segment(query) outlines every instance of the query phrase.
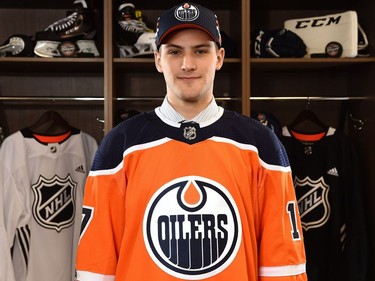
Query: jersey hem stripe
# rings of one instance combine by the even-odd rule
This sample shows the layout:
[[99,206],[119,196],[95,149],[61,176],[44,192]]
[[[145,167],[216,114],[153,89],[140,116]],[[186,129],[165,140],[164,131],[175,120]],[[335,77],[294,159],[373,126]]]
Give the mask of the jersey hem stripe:
[[115,276],[111,275],[106,275],[94,273],[86,271],[78,271],[77,269],[77,276],[76,281],[113,281],[115,280]]
[[286,266],[268,267],[260,267],[259,270],[259,276],[273,277],[280,276],[290,276],[302,274],[306,272],[306,264],[304,263],[302,264]]

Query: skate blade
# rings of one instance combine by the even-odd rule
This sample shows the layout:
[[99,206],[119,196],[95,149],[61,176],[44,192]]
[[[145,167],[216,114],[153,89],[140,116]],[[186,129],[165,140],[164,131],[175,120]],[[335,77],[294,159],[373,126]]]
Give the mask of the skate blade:
[[59,57],[61,56],[58,50],[58,45],[59,47],[60,42],[56,41],[37,41],[34,50],[34,52],[37,56],[46,58]]
[[91,56],[98,57],[100,56],[99,52],[97,48],[94,40],[78,40],[76,43],[78,47],[78,56]]
[[97,57],[100,55],[96,47],[94,40],[78,40],[77,42],[67,41],[60,42],[56,41],[37,41],[34,51],[35,54],[40,57],[50,58],[55,57]]

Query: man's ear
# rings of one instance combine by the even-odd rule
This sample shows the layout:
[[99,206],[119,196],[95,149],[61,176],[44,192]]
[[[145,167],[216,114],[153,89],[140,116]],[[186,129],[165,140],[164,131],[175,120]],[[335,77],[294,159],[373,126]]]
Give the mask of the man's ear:
[[160,53],[159,51],[154,51],[154,59],[156,68],[159,73],[162,73],[163,72],[162,69],[160,62],[161,58]]
[[219,48],[217,52],[217,57],[216,70],[220,70],[223,64],[225,56],[225,49],[223,48]]

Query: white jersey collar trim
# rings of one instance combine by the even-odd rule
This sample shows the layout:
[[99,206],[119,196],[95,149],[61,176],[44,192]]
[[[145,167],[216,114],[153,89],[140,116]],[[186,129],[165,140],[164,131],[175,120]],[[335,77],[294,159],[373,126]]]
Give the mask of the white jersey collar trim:
[[222,107],[218,106],[214,98],[212,100],[208,106],[200,113],[196,116],[190,120],[186,120],[171,106],[166,97],[165,97],[161,106],[157,107],[154,111],[161,120],[169,125],[176,127],[180,127],[182,122],[195,122],[199,124],[201,128],[209,125],[213,123],[219,119],[223,114],[224,110]]

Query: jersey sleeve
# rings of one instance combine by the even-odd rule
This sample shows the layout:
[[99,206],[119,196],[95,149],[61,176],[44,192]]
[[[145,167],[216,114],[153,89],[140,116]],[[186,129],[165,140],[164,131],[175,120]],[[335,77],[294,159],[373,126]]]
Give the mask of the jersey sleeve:
[[15,280],[14,271],[11,254],[11,250],[16,234],[17,228],[25,224],[28,219],[28,213],[25,207],[28,198],[26,193],[21,191],[25,189],[24,182],[27,177],[24,165],[23,166],[24,160],[16,157],[15,149],[20,150],[24,148],[18,144],[18,136],[14,134],[5,139],[0,150],[0,256],[2,257],[2,261],[0,264],[0,276],[6,278],[3,280]]
[[[9,281],[13,281],[14,279],[14,273],[12,264],[11,259],[11,254],[10,245],[5,228],[4,222],[3,219],[3,209],[1,206],[0,212],[0,254],[2,258],[2,262],[0,264],[0,276],[5,280]],[[2,207],[3,205],[4,207],[2,194],[0,191],[0,201]]]
[[[270,165],[263,162],[262,172],[259,193],[259,275],[261,281],[303,281],[307,280],[305,266],[306,262],[303,238],[299,212],[293,185],[290,167],[289,165]],[[281,162],[288,163],[288,161],[282,161]]]
[[[2,257],[2,261],[0,264],[0,276],[10,281],[14,280],[14,274],[11,257],[11,245],[9,237],[7,233],[6,226],[6,221],[5,216],[7,212],[6,206],[5,193],[3,182],[1,180],[0,189],[0,245],[0,256]],[[0,178],[3,179],[3,173],[1,172]]]
[[[86,181],[81,228],[81,236],[77,252],[76,270],[77,272],[77,280],[83,281],[88,280],[114,280],[116,270],[118,255],[125,223],[124,221],[125,213],[125,199],[124,190],[126,186],[126,181],[120,164],[112,169],[101,170],[96,169],[91,171]],[[94,161],[94,165],[100,165],[100,154],[97,153]]]

